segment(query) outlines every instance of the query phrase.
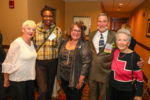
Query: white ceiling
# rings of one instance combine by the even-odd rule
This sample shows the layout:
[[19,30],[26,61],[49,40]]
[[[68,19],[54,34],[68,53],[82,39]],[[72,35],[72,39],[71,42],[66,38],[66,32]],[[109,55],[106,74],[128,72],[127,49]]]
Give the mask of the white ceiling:
[[[131,11],[143,2],[144,0],[63,0],[66,2],[82,1],[88,2],[89,1],[98,2],[99,3],[101,1],[102,4],[105,10],[105,11],[112,12],[116,11],[121,12],[130,12]],[[124,5],[119,5],[121,3]]]
[[81,1],[86,1],[84,2],[91,1],[99,1],[97,0],[64,0],[62,1],[68,2]]
[[[145,0],[101,0],[104,7],[105,11],[111,11],[109,12],[113,11],[116,11],[127,12],[131,11],[143,2]],[[124,5],[121,5],[122,4]]]

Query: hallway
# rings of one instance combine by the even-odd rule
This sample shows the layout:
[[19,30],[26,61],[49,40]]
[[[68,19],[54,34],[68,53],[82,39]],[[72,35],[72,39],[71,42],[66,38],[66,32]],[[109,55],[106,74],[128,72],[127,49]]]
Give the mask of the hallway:
[[[20,36],[21,32],[21,28],[22,22],[27,19],[31,19],[35,21],[37,23],[41,21],[40,10],[46,5],[50,6],[54,10],[54,14],[55,20],[53,21],[57,24],[56,25],[60,27],[64,36],[65,36],[67,31],[73,22],[76,18],[80,19],[84,19],[85,23],[87,22],[88,31],[86,34],[87,38],[91,32],[96,30],[97,28],[97,15],[101,12],[105,12],[109,15],[110,21],[109,29],[115,31],[116,31],[120,28],[123,23],[129,23],[132,28],[132,32],[131,36],[135,38],[137,43],[135,49],[135,50],[140,56],[144,61],[145,63],[142,69],[144,78],[144,91],[143,100],[150,100],[150,64],[147,63],[150,56],[150,0],[22,0],[14,0],[14,8],[11,8],[8,2],[8,0],[1,0],[0,7],[0,13],[1,11],[0,18],[0,32],[2,33],[3,37],[3,41],[2,45],[5,49],[6,53],[7,52],[11,42],[16,38]],[[88,100],[89,93],[89,89],[88,84],[84,88],[82,100]],[[58,93],[58,97],[53,99],[56,100],[65,100],[65,95],[61,89]],[[37,92],[35,92],[35,93],[37,97]],[[11,98],[6,99],[11,100]]]

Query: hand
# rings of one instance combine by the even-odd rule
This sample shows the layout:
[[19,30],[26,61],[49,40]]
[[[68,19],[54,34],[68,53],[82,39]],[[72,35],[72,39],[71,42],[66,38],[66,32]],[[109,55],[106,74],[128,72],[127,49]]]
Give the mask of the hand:
[[79,82],[76,87],[78,89],[80,89],[82,87],[85,77],[86,76],[80,75]]
[[80,89],[82,87],[83,83],[84,82],[79,82],[76,87],[78,89]]
[[10,85],[10,84],[9,80],[4,80],[4,85],[2,86],[7,87],[11,86]]
[[144,65],[144,61],[141,57],[140,59],[141,60],[137,62],[137,67],[138,65],[141,69]]
[[4,73],[4,85],[2,86],[7,87],[9,87],[10,83],[9,82],[9,74],[8,73]]
[[134,100],[142,100],[142,97],[140,96],[136,96],[135,95]]

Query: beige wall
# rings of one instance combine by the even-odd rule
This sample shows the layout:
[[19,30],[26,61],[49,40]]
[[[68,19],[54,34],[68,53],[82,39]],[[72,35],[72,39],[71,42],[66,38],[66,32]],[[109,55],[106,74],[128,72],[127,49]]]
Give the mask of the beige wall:
[[[133,29],[133,32],[132,33],[135,39],[142,44],[143,44],[148,47],[150,48],[150,38],[147,38],[146,35],[147,23],[147,19],[150,18],[150,8],[149,3],[150,5],[150,0],[145,0],[143,4],[142,4],[137,8],[134,10],[131,20],[131,25]],[[144,59],[145,63],[145,64],[143,68],[144,74],[148,77],[150,78],[150,65],[147,64],[148,58],[150,55],[150,51],[146,50],[147,49],[141,48],[138,44],[135,49],[140,56]]]
[[21,35],[21,26],[23,21],[28,18],[27,4],[27,0],[15,0],[15,7],[14,9],[10,9],[9,6],[9,0],[1,0],[0,7],[0,13],[1,11],[0,18],[0,30],[2,33],[4,39],[3,40],[3,44],[8,44],[13,41],[16,37]]
[[101,5],[101,3],[99,2],[66,2],[65,7],[65,30],[69,30],[68,29],[72,23],[73,17],[74,16],[91,16],[91,30],[89,31],[92,31],[96,29],[97,28],[96,25],[97,17],[98,13],[102,12],[103,11]]
[[9,9],[9,0],[1,0],[0,7],[0,13],[1,11],[0,18],[0,31],[1,31],[4,38],[3,43],[3,44],[8,45],[16,38],[21,35],[21,26],[23,22],[27,19],[31,19],[37,21],[35,22],[39,22],[41,19],[40,12],[44,5],[47,5],[55,9],[56,9],[56,22],[57,26],[59,26],[63,31],[64,29],[64,24],[65,4],[62,0],[14,0],[15,2],[15,8],[13,9]]

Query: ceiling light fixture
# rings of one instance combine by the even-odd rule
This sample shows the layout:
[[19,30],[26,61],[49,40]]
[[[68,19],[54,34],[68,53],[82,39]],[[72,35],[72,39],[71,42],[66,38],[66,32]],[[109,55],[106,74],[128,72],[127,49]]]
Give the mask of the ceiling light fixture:
[[117,7],[121,8],[125,5],[123,3],[119,3],[119,6]]
[[119,3],[119,6],[123,6],[124,4],[123,3]]

